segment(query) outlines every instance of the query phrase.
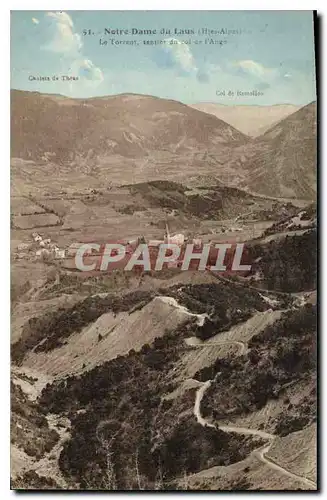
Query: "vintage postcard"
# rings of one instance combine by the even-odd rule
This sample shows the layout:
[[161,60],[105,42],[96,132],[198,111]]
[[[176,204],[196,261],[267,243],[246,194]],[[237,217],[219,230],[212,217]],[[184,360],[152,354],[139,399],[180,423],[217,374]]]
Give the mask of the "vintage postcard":
[[317,124],[315,43],[317,24],[313,11],[11,11],[11,488],[16,490],[287,491],[320,489],[317,474],[317,365]]

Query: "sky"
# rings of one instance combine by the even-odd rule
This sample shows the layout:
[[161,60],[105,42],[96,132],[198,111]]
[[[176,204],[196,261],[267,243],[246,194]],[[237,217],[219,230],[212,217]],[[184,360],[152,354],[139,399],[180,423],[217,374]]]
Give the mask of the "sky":
[[[74,11],[11,11],[11,88],[55,94],[60,94],[77,98],[132,93],[152,95],[188,103],[210,102],[228,105],[269,105],[285,103],[304,105],[316,99],[313,20],[312,11]],[[121,34],[111,33],[115,30],[124,30]],[[211,35],[208,30],[216,30]],[[149,29],[151,33],[141,32]]]

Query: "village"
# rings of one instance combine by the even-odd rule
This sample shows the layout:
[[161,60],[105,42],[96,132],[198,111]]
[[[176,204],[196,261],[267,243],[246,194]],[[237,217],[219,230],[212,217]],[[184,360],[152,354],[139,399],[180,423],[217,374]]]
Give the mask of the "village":
[[16,259],[32,258],[34,260],[51,260],[55,259],[57,260],[66,258],[66,249],[60,249],[58,245],[50,240],[52,238],[43,238],[38,232],[33,232],[31,236],[32,240],[31,242],[25,243],[26,242],[20,243],[17,247],[17,252],[15,255]]
[[[181,233],[171,234],[167,223],[166,222],[164,236],[160,239],[153,239],[142,236],[136,238],[115,240],[107,239],[104,241],[92,241],[74,242],[65,248],[60,248],[58,244],[52,241],[50,237],[46,237],[38,232],[31,232],[31,241],[19,243],[14,254],[14,260],[21,260],[41,261],[49,263],[56,261],[64,268],[72,270],[75,268],[75,260],[77,252],[82,245],[89,244],[90,248],[84,255],[93,258],[103,255],[105,248],[108,243],[113,243],[123,245],[125,250],[126,255],[132,255],[136,248],[141,244],[147,244],[150,254],[156,255],[159,251],[160,245],[165,244],[176,245],[184,250],[186,246],[192,244],[195,252],[201,251],[204,243],[214,243],[210,240],[206,241],[199,237],[191,237]],[[237,227],[230,227],[229,232],[236,232],[243,229]],[[221,233],[225,233],[225,228],[221,227]],[[172,261],[167,267],[174,267]],[[94,244],[94,248],[91,248],[91,244]]]
[[67,259],[61,264],[68,270],[90,272],[94,274],[98,274],[119,269],[139,271],[161,270],[171,268],[182,270],[190,269],[203,270],[209,265],[208,269],[224,271],[228,273],[232,271],[249,271],[249,265],[240,267],[241,259],[244,263],[249,264],[249,257],[248,252],[243,243],[239,244],[233,238],[219,244],[211,240],[205,243],[202,239],[188,237],[181,233],[171,235],[166,222],[166,230],[163,239],[147,239],[143,236],[130,240],[106,241],[74,243],[67,249]]

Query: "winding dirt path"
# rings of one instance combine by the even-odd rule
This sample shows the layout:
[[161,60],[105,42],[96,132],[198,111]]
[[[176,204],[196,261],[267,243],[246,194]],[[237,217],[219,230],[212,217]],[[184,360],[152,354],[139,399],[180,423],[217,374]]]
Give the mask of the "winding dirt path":
[[186,307],[178,303],[178,301],[174,298],[170,296],[167,296],[161,295],[157,297],[163,302],[175,308],[180,311],[184,314],[188,316],[197,318],[197,322],[198,326],[203,326],[205,321],[205,319],[209,317],[207,313],[203,313],[201,314],[197,313],[193,313]]
[[277,471],[283,475],[304,483],[311,488],[317,489],[316,483],[304,477],[291,472],[278,464],[269,457],[267,455],[276,437],[275,435],[267,433],[261,430],[229,425],[217,426],[207,421],[201,414],[201,405],[202,399],[206,391],[210,386],[212,381],[209,380],[203,384],[196,393],[194,408],[194,414],[198,423],[203,426],[221,430],[230,433],[236,433],[244,435],[251,435],[260,437],[269,441],[266,445],[252,452],[260,461],[268,466],[272,469]]

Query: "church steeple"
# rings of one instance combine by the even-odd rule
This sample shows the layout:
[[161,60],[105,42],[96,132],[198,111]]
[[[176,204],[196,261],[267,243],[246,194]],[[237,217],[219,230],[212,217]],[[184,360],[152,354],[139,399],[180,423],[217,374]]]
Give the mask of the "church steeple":
[[166,226],[165,237],[165,242],[168,243],[170,242],[170,236],[167,222],[166,221],[165,228]]

